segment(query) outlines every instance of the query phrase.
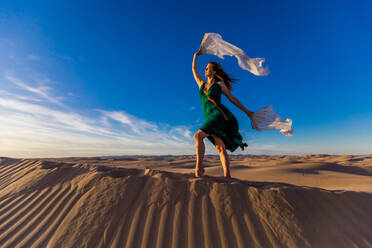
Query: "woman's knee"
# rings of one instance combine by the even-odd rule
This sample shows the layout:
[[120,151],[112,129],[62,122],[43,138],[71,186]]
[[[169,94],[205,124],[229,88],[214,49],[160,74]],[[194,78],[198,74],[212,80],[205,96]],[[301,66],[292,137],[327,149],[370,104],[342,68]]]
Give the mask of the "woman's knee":
[[208,134],[201,130],[198,130],[194,135],[194,140],[196,141],[200,141],[204,139],[204,138],[208,136]]

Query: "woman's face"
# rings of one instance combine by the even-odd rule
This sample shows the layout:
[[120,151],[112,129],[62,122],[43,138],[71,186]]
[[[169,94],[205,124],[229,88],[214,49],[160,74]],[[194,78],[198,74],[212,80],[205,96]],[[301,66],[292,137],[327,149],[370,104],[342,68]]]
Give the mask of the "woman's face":
[[211,77],[216,73],[213,68],[213,65],[209,63],[206,67],[205,70],[205,76],[207,77]]

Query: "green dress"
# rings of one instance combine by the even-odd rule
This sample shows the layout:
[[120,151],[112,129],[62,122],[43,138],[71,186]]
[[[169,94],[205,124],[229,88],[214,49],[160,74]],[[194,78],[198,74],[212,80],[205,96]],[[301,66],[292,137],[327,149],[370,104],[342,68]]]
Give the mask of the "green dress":
[[[211,86],[209,90],[205,90],[205,81],[200,88],[199,93],[200,98],[202,102],[203,108],[203,112],[205,120],[204,124],[199,128],[206,133],[210,134],[207,138],[215,145],[214,138],[210,135],[216,135],[221,138],[224,143],[226,149],[233,152],[240,146],[243,151],[248,145],[242,141],[242,137],[239,131],[238,123],[235,117],[225,106],[221,104],[221,94],[222,92],[219,84],[215,83]],[[206,92],[209,96],[207,98]]]

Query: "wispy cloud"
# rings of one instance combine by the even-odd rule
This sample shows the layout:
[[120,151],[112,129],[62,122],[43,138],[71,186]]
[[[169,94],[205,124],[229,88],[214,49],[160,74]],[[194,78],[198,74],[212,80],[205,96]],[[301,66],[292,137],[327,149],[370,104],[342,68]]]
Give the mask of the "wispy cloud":
[[[194,151],[193,145],[189,130],[185,127],[173,127],[163,128],[167,124],[154,124],[141,120],[130,115],[126,116],[123,112],[113,115],[108,110],[94,118],[90,118],[74,113],[70,113],[19,100],[11,99],[0,96],[0,152],[5,156],[25,156],[30,153],[34,156],[45,156],[51,154],[55,156],[71,156],[78,153],[84,155],[141,154],[188,154]],[[114,127],[114,119],[110,119],[107,115],[117,117],[121,121],[128,119],[121,127]],[[139,121],[136,126],[134,120]]]
[[29,96],[22,95],[10,93],[10,92],[4,90],[0,90],[0,96],[5,96],[18,99],[27,101],[31,101],[40,102],[41,100],[37,98]]
[[140,135],[146,132],[151,132],[156,133],[158,132],[158,128],[156,125],[146,121],[140,119],[123,111],[108,111],[100,110],[100,111],[103,115],[103,117],[106,117],[106,122],[109,118],[116,121],[123,125],[123,126],[128,127],[135,133]]
[[41,106],[37,104],[34,104],[23,101],[3,98],[0,98],[0,105],[4,110],[8,110],[19,113],[23,113],[29,116],[32,116],[36,119],[45,121],[45,125],[51,125],[55,127],[67,129],[69,128],[74,130],[83,131],[88,133],[99,134],[106,134],[111,133],[104,129],[90,125],[90,123],[94,122],[80,115],[73,113],[69,113]]
[[38,60],[41,58],[38,56],[33,54],[29,54],[27,57],[28,59],[33,60]]
[[[102,110],[87,110],[83,111],[70,106],[66,106],[51,93],[54,89],[39,82],[37,86],[33,86],[24,79],[13,74],[7,73],[3,76],[10,83],[17,86],[23,93],[0,90],[0,152],[2,156],[25,157],[36,157],[87,156],[125,154],[192,154],[196,151],[191,133],[192,126],[174,126],[164,123],[156,123],[139,118],[122,110],[118,111]],[[51,105],[46,103],[56,103]]]
[[48,101],[56,104],[61,105],[61,103],[57,97],[52,96],[49,92],[51,89],[50,87],[43,85],[36,87],[31,86],[25,83],[20,79],[14,76],[9,73],[6,73],[5,78],[10,82],[14,84],[20,88],[24,90],[28,91],[40,96]]

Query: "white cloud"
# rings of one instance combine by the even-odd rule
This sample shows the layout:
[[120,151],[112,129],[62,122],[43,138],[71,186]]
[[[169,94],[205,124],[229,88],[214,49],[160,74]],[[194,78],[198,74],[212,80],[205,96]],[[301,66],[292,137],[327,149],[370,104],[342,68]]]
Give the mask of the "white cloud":
[[91,133],[108,133],[108,131],[101,128],[97,128],[89,125],[89,120],[85,120],[84,117],[74,113],[66,113],[61,111],[55,110],[38,105],[29,103],[22,101],[4,98],[0,98],[0,107],[3,107],[3,109],[6,109],[32,116],[36,119],[46,121],[46,125],[55,124],[54,127],[67,128],[72,128],[76,130],[83,131]]
[[[100,155],[141,154],[193,154],[195,149],[191,135],[190,126],[171,126],[165,123],[154,123],[139,118],[124,111],[93,110],[80,114],[75,110],[61,103],[63,96],[59,99],[51,95],[52,88],[47,86],[51,81],[47,79],[39,80],[37,87],[31,86],[18,77],[7,73],[4,78],[25,92],[21,93],[0,90],[0,156],[26,157],[96,156]],[[48,102],[58,104],[49,106]]]
[[36,94],[42,97],[50,102],[60,105],[62,105],[59,99],[58,98],[51,95],[50,95],[48,91],[52,90],[51,89],[50,87],[46,86],[33,87],[25,83],[21,80],[13,76],[8,73],[6,73],[5,78],[17,86],[22,89]]
[[[81,156],[100,155],[131,154],[190,154],[194,152],[193,140],[186,137],[190,131],[186,130],[181,131],[181,127],[172,127],[168,130],[161,130],[161,124],[157,125],[138,119],[139,123],[133,130],[133,126],[129,126],[129,129],[123,128],[113,128],[109,123],[110,119],[101,115],[94,119],[85,117],[75,113],[66,113],[62,111],[48,108],[36,104],[32,104],[17,100],[0,97],[0,152],[2,156],[10,156],[19,157],[30,156],[34,157],[57,156],[70,156],[77,155]],[[129,115],[128,122],[134,124],[133,116]],[[125,116],[122,112],[119,120],[125,120]],[[102,119],[106,121],[106,124],[102,123]],[[138,133],[130,132],[134,130]]]
[[29,54],[27,57],[28,59],[33,60],[38,60],[41,58],[38,56],[33,54]]
[[158,132],[158,128],[156,125],[146,121],[140,119],[123,111],[108,111],[100,110],[104,117],[109,118],[116,121],[120,123],[124,126],[129,127],[134,133],[139,134],[139,135],[144,133],[145,132],[151,132],[156,133]]
[[40,99],[28,96],[21,95],[15,94],[9,92],[4,90],[0,90],[0,96],[5,96],[18,99],[28,101],[41,102],[41,100]]

